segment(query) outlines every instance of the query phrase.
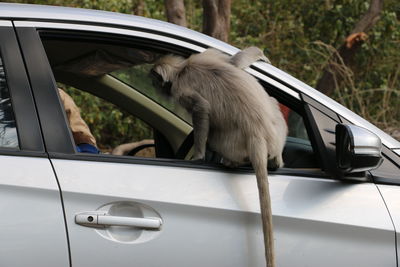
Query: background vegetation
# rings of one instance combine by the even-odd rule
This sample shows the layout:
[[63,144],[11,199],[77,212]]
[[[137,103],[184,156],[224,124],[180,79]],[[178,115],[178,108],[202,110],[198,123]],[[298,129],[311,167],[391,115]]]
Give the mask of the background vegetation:
[[[331,57],[344,42],[356,23],[368,9],[371,1],[359,0],[232,0],[229,41],[232,45],[242,48],[252,45],[262,48],[273,64],[308,84],[315,87]],[[394,136],[400,139],[400,38],[400,0],[385,0],[379,20],[368,33],[368,39],[362,44],[350,66],[340,65],[344,81],[334,92],[332,97],[341,103]],[[166,21],[164,2],[155,0],[47,0],[18,0],[12,2],[18,2],[57,5],[105,10],[124,13],[137,14]],[[187,27],[201,32],[203,22],[201,1],[187,0],[185,3]],[[85,102],[87,104],[81,107],[92,117],[95,124],[100,111],[91,107],[96,103]],[[120,117],[107,111],[109,120],[116,120]],[[118,128],[121,135],[129,125],[125,124]],[[107,124],[107,117],[101,123]]]

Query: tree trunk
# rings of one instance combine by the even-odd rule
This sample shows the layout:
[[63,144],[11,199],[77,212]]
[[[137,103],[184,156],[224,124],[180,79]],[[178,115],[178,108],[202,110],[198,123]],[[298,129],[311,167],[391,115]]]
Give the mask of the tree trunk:
[[145,4],[143,0],[140,0],[136,2],[133,5],[132,10],[132,14],[140,16],[144,16]]
[[327,95],[331,95],[341,83],[344,77],[340,74],[337,66],[342,64],[351,67],[355,55],[361,46],[361,45],[367,38],[366,32],[370,30],[376,23],[379,19],[383,6],[383,0],[371,0],[370,7],[366,13],[356,25],[344,42],[338,50],[338,53],[333,54],[329,64],[325,68],[322,76],[317,83],[316,89]]
[[228,43],[228,40],[230,29],[231,0],[203,0],[203,32],[208,35],[221,40]]
[[169,22],[182,26],[187,27],[186,17],[185,14],[185,10],[184,1],[182,0],[165,0],[165,6],[167,18],[168,22]]

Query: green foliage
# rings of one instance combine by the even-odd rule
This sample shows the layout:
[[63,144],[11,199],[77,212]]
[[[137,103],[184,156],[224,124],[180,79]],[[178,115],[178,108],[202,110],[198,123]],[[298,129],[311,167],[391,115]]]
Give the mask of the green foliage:
[[199,32],[202,32],[203,13],[201,1],[195,0],[186,0],[185,2],[186,16],[188,25],[188,29],[189,28]]
[[[234,0],[232,4],[231,26],[230,39],[232,44],[241,48],[253,45],[262,48],[273,64],[312,86],[316,84],[335,49],[339,48],[356,24],[368,9],[370,0],[276,0]],[[351,70],[344,68],[346,76],[346,81],[333,96],[338,101],[384,129],[399,128],[400,114],[400,86],[399,82],[400,70],[400,21],[400,0],[385,0],[384,9],[377,24],[367,33],[369,37],[357,54]],[[143,3],[143,16],[165,20],[164,1],[148,0],[143,1],[137,0],[16,0],[13,2],[25,2],[100,9],[125,13],[132,13],[139,4]],[[198,31],[202,30],[202,10],[201,1],[185,0],[188,27]]]
[[[345,39],[369,7],[370,0],[328,0],[322,1],[294,0],[281,0],[277,1],[263,0],[236,0],[232,8],[232,24],[231,39],[233,44],[240,47],[255,45],[263,48],[273,64],[314,87],[333,52],[342,45]],[[400,113],[399,83],[400,67],[400,25],[399,21],[400,13],[400,0],[387,0],[379,21],[368,33],[369,37],[357,54],[352,67],[352,71],[348,70],[346,81],[333,96],[338,101],[382,128],[389,131],[393,128],[399,129]]]

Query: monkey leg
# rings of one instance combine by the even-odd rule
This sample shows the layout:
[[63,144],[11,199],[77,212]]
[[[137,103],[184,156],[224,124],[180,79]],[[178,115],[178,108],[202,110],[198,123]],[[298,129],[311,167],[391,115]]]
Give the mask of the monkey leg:
[[209,121],[210,105],[208,101],[203,98],[198,94],[194,94],[189,97],[193,105],[192,113],[192,117],[194,134],[194,151],[193,160],[204,159],[205,156],[206,146],[209,130]]

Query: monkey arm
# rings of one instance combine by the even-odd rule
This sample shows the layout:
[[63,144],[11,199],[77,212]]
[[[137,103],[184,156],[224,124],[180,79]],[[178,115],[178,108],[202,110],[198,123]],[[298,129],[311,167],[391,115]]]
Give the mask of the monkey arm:
[[269,60],[263,53],[259,48],[252,46],[254,47],[249,47],[244,49],[233,56],[231,57],[230,62],[230,63],[239,68],[242,69],[249,67],[250,65],[258,60],[262,60],[270,64],[271,63]]
[[194,134],[194,151],[193,160],[204,159],[208,134],[209,132],[209,116],[211,108],[209,102],[196,92],[186,95],[181,96],[180,101],[185,108],[192,113],[193,128]]

